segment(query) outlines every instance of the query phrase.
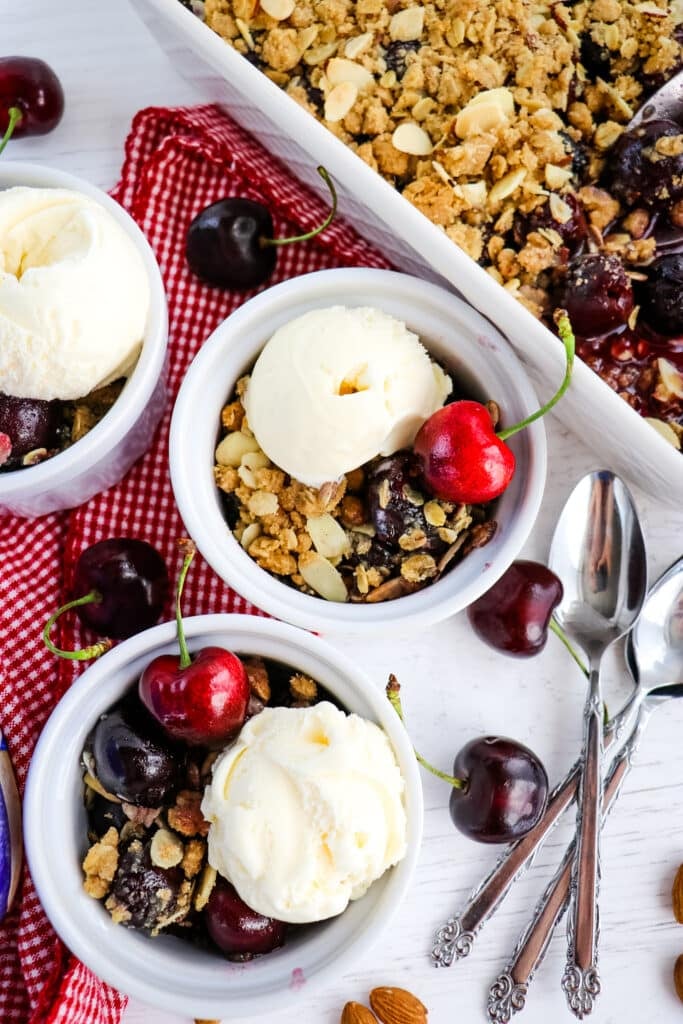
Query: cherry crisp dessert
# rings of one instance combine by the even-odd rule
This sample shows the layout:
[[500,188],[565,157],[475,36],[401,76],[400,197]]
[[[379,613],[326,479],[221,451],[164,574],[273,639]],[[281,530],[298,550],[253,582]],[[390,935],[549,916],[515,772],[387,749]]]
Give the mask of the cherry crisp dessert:
[[653,120],[629,129],[629,123],[649,96],[682,68],[683,12],[675,0],[587,0],[559,2],[528,0],[430,0],[208,0],[188,3],[210,27],[353,150],[549,327],[554,307],[567,308],[578,338],[577,354],[678,449],[683,427],[683,128],[672,120]]

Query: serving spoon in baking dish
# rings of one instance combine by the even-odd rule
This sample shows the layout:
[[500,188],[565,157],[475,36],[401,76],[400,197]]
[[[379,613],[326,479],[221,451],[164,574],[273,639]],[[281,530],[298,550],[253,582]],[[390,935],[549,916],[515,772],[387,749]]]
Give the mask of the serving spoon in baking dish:
[[[625,658],[636,683],[636,690],[619,716],[618,736],[627,720],[636,721],[630,736],[613,761],[602,796],[602,822],[616,800],[653,711],[668,700],[683,697],[683,555],[660,577],[650,590],[639,619],[628,639]],[[505,1024],[524,1007],[529,985],[546,952],[554,930],[567,907],[572,867],[576,849],[572,841],[556,873],[539,902],[532,920],[520,937],[510,960],[489,990],[487,1013],[492,1024]]]

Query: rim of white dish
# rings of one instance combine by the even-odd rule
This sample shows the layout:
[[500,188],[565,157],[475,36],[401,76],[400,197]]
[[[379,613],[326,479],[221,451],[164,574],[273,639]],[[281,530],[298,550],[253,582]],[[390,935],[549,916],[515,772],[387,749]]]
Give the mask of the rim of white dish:
[[[480,573],[466,585],[459,584],[458,565],[440,580],[411,595],[372,605],[329,602],[300,592],[261,569],[236,541],[220,512],[218,491],[213,484],[213,499],[197,493],[198,473],[203,487],[212,468],[202,466],[206,453],[194,447],[194,433],[202,398],[202,382],[219,372],[223,352],[244,355],[241,374],[256,358],[246,354],[251,343],[241,341],[260,319],[297,307],[308,301],[348,304],[370,303],[367,294],[371,289],[375,305],[384,306],[400,294],[401,299],[429,305],[441,317],[456,315],[475,339],[485,335],[495,349],[495,359],[515,385],[516,398],[530,414],[540,405],[525,371],[509,344],[495,327],[457,296],[430,282],[393,271],[364,268],[347,268],[313,272],[276,285],[246,302],[214,331],[191,363],[181,385],[172,415],[169,449],[171,479],[176,502],[188,532],[211,567],[242,596],[269,613],[303,628],[332,632],[347,631],[355,632],[400,627],[409,619],[411,626],[432,624],[460,611],[488,589],[517,556],[534,525],[543,495],[547,461],[546,435],[542,420],[535,421],[511,442],[528,446],[529,465],[512,526],[496,553],[495,575],[490,572],[492,563],[483,557]],[[226,381],[225,402],[237,380]],[[461,564],[471,566],[475,551]]]
[[[176,645],[176,624],[170,620],[118,644],[89,667],[60,700],[43,729],[30,764],[24,799],[24,840],[28,865],[39,897],[52,924],[69,949],[107,983],[140,1000],[175,1013],[210,1019],[230,1015],[253,1016],[281,1006],[283,995],[295,1000],[296,990],[279,988],[258,998],[230,995],[239,985],[239,979],[226,982],[225,995],[217,999],[179,994],[148,981],[144,958],[140,958],[140,972],[132,976],[119,962],[116,954],[119,943],[139,934],[112,923],[110,932],[116,937],[109,942],[100,931],[94,937],[86,920],[64,895],[67,886],[59,881],[73,871],[73,865],[64,867],[55,856],[61,838],[51,830],[48,843],[44,830],[55,792],[64,776],[62,767],[67,743],[81,745],[97,717],[110,707],[131,683],[130,677],[124,684],[120,674],[137,659]],[[303,998],[326,982],[338,978],[376,942],[398,910],[413,877],[421,845],[423,822],[423,797],[418,765],[407,732],[388,701],[349,657],[316,636],[282,622],[253,615],[217,614],[189,617],[183,621],[190,648],[220,638],[235,650],[247,651],[252,637],[256,654],[260,641],[264,646],[276,645],[285,663],[314,661],[320,666],[327,665],[367,706],[392,743],[406,786],[406,806],[408,813],[408,842],[406,856],[390,872],[381,904],[341,944],[325,953],[315,973],[307,976]],[[83,899],[106,915],[100,906],[83,892]],[[248,965],[252,970],[268,961],[267,956]],[[278,660],[277,652],[263,655]],[[324,678],[321,684],[335,691]]]
[[25,491],[44,490],[81,468],[81,464],[100,459],[138,418],[152,397],[164,365],[168,336],[168,314],[166,296],[160,269],[150,245],[139,226],[123,207],[98,187],[72,174],[33,163],[5,160],[0,163],[0,191],[13,186],[24,186],[44,188],[63,188],[81,192],[102,205],[125,231],[137,248],[144,263],[150,285],[150,304],[141,353],[124,389],[125,401],[117,401],[101,420],[79,441],[41,463],[0,474],[0,494],[6,498]]

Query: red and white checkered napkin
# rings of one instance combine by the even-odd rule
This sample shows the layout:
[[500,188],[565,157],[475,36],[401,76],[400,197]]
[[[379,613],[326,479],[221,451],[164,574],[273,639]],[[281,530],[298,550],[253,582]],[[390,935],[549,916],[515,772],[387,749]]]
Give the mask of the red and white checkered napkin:
[[[142,110],[135,118],[127,143],[122,178],[113,195],[129,210],[147,235],[163,272],[170,312],[169,385],[173,397],[192,358],[214,328],[252,294],[227,292],[203,286],[190,275],[184,261],[184,240],[191,218],[207,204],[228,195],[264,201],[272,212],[277,237],[300,233],[323,221],[327,206],[288,176],[287,171],[215,106],[196,108]],[[103,538],[130,534],[148,540],[162,552],[172,570],[180,565],[175,541],[184,533],[170,487],[167,454],[171,401],[149,452],[120,483],[71,513],[53,514],[30,523],[8,515],[0,519],[0,725],[7,738],[22,790],[34,744],[52,707],[83,666],[56,660],[44,650],[40,637],[42,623],[64,598],[77,555],[86,547]],[[0,1021],[5,1024],[115,1024],[120,1018],[126,999],[97,978],[58,941],[45,916],[26,870],[17,906],[0,927]],[[343,222],[335,222],[319,239],[278,249],[278,264],[272,283],[306,272],[346,265],[390,266]],[[183,605],[187,615],[219,611],[258,612],[223,583],[198,556],[187,581]],[[59,644],[69,648],[86,640],[68,615],[60,626]]]

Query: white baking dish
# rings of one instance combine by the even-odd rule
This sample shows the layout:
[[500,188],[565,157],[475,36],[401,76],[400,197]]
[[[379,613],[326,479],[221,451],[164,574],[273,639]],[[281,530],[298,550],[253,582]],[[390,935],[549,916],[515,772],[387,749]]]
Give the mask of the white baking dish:
[[[543,399],[548,396],[563,376],[563,349],[551,333],[454,243],[339,140],[176,0],[134,0],[133,5],[170,57],[176,69],[202,91],[207,100],[223,104],[234,119],[254,136],[306,185],[326,198],[326,189],[316,172],[317,164],[325,165],[339,188],[341,213],[356,229],[404,271],[451,286],[501,329],[527,364]],[[596,461],[610,467],[665,502],[677,505],[683,501],[683,458],[585,365],[577,360],[572,387],[557,408],[559,417],[595,452]]]

